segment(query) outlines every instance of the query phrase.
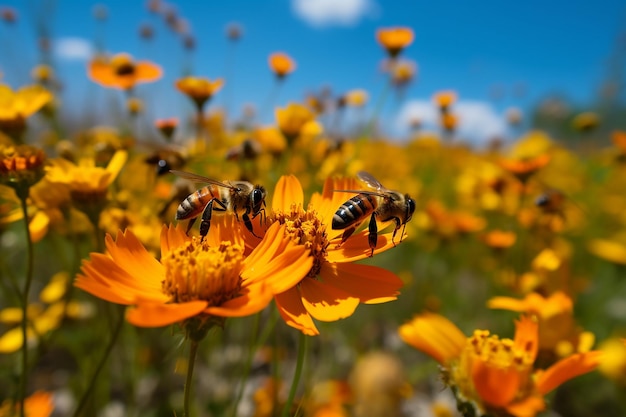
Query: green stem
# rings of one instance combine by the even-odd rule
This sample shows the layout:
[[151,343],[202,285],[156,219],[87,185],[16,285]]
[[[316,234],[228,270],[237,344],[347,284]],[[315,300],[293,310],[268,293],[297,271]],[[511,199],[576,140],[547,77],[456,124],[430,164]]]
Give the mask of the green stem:
[[190,346],[188,364],[186,379],[184,389],[184,401],[183,405],[184,409],[183,413],[183,417],[190,417],[189,404],[193,373],[199,342],[191,338],[190,341]]
[[27,207],[27,196],[20,196],[22,210],[27,244],[27,264],[25,284],[24,289],[21,295],[22,317],[21,325],[22,335],[22,373],[20,379],[20,389],[19,393],[20,407],[20,417],[25,417],[24,403],[26,395],[27,383],[28,351],[28,341],[27,337],[28,323],[28,318],[27,314],[29,293],[32,281],[34,264],[33,247],[32,239],[30,234]]
[[85,407],[98,379],[99,375],[107,361],[114,347],[123,327],[125,312],[125,306],[119,306],[119,315],[118,320],[113,331],[113,334],[97,367],[90,381],[87,389],[83,395],[72,417],[77,417],[81,416],[81,413]]
[[298,353],[296,367],[292,383],[287,401],[282,411],[281,417],[288,417],[297,389],[300,377],[301,377],[306,351],[307,337],[304,333],[300,333],[298,348]]
[[236,417],[238,407],[244,392],[245,384],[248,378],[250,372],[253,356],[256,350],[257,346],[257,337],[260,323],[260,319],[261,313],[257,313],[255,316],[252,334],[251,332],[249,347],[247,355],[244,366],[243,374],[241,380],[240,386],[233,404],[233,412],[232,416]]

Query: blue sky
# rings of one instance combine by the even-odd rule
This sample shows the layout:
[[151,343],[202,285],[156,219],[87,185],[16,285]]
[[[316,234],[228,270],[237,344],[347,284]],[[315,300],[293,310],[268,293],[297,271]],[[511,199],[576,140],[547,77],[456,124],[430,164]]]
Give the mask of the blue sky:
[[[527,108],[548,94],[561,93],[582,108],[592,105],[601,84],[608,72],[606,64],[615,49],[620,32],[626,27],[626,3],[615,0],[538,1],[510,2],[503,1],[333,0],[183,1],[169,2],[188,23],[198,46],[190,57],[185,54],[178,39],[165,26],[162,19],[147,12],[144,1],[114,0],[97,2],[84,0],[5,0],[0,4],[17,8],[19,20],[14,26],[0,25],[0,69],[4,74],[4,81],[15,87],[28,83],[28,69],[38,61],[35,37],[37,22],[51,33],[56,45],[54,59],[64,85],[64,100],[67,105],[80,107],[95,89],[86,76],[85,64],[97,34],[102,33],[106,50],[112,53],[129,52],[137,58],[154,60],[164,67],[165,77],[154,85],[146,85],[139,91],[148,102],[150,117],[178,116],[187,107],[185,99],[173,89],[173,82],[189,67],[193,74],[211,78],[227,76],[227,56],[234,56],[233,69],[227,82],[229,90],[222,91],[212,105],[223,105],[230,96],[234,110],[251,101],[259,106],[266,101],[274,82],[267,66],[267,56],[273,51],[285,51],[296,60],[298,67],[282,86],[275,105],[301,100],[306,92],[329,86],[337,93],[356,88],[368,89],[372,102],[381,94],[385,80],[378,67],[384,54],[373,36],[379,27],[408,26],[415,31],[415,41],[403,54],[418,63],[418,76],[407,92],[405,101],[399,104],[390,98],[385,104],[384,115],[392,121],[412,110],[427,112],[430,98],[437,90],[453,89],[459,92],[461,108],[470,108],[495,126],[506,107],[513,105]],[[234,51],[230,51],[224,33],[228,22],[239,22],[245,31]],[[157,33],[150,43],[138,39],[138,29],[141,23],[151,23]],[[92,11],[95,4],[104,4],[110,14],[104,26],[94,21]],[[490,93],[497,86],[504,94],[498,102],[490,102]],[[526,94],[517,98],[512,92],[522,85]],[[269,120],[272,111],[258,109]],[[97,100],[104,100],[104,93],[97,92]]]

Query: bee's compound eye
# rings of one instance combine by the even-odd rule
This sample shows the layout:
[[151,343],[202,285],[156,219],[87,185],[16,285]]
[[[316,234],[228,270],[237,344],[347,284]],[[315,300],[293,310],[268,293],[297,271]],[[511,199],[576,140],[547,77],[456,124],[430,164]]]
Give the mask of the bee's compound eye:
[[164,159],[160,159],[157,163],[157,173],[158,175],[162,175],[168,173],[170,169],[170,164]]
[[407,208],[407,221],[410,220],[410,219],[412,215],[415,211],[416,209],[416,205],[415,200],[407,196],[406,200]]

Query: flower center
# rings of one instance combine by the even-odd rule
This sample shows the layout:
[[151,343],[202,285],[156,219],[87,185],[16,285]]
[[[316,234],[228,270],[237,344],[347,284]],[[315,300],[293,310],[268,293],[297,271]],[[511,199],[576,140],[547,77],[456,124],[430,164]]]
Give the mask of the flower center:
[[329,241],[326,232],[326,228],[315,210],[311,208],[305,211],[298,205],[292,204],[289,212],[284,212],[278,211],[274,212],[273,218],[267,220],[270,224],[274,221],[287,225],[287,233],[299,244],[303,245],[310,250],[311,254],[314,258],[313,266],[306,277],[313,278],[317,276],[326,257]]
[[192,240],[166,254],[161,261],[167,274],[162,284],[163,291],[171,297],[171,301],[177,303],[199,300],[208,301],[209,305],[217,306],[239,295],[241,288],[241,282],[240,273],[243,267],[244,255],[244,247],[224,241],[218,247],[210,247],[206,241],[202,242],[194,237]]
[[124,55],[120,55],[112,58],[111,61],[111,65],[113,66],[115,74],[119,76],[123,76],[134,75],[136,70],[135,65],[129,57]]
[[522,371],[532,366],[534,359],[532,353],[527,349],[516,346],[514,341],[510,339],[501,339],[495,335],[490,336],[488,331],[477,330],[469,340],[474,355],[482,361],[498,368],[513,368]]

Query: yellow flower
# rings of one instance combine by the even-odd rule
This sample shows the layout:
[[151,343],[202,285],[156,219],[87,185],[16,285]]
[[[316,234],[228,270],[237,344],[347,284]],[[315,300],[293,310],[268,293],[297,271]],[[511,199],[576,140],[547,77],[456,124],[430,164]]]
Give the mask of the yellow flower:
[[486,330],[475,330],[472,336],[466,338],[454,324],[442,316],[431,313],[423,313],[399,328],[400,337],[408,344],[428,354],[440,363],[446,381],[453,388],[458,401],[469,407],[474,406],[477,413],[498,416],[531,417],[545,409],[544,396],[567,380],[591,371],[597,367],[601,357],[601,352],[597,351],[575,354],[561,360],[546,370],[536,369],[534,365],[538,349],[538,323],[531,318],[523,317],[517,322],[514,339],[502,339]]
[[0,84],[0,131],[5,131],[8,135],[21,134],[25,126],[25,120],[39,110],[53,99],[53,95],[47,90],[40,85],[26,86],[14,92],[9,86]]
[[360,89],[355,89],[347,92],[344,96],[345,101],[348,106],[357,107],[362,107],[366,105],[368,101],[369,97],[367,91]]
[[301,104],[295,103],[291,103],[285,108],[277,108],[275,112],[276,120],[278,127],[289,143],[291,143],[298,137],[307,131],[313,131],[317,129],[321,129],[315,119],[315,114],[307,107]]
[[268,61],[270,69],[274,72],[278,79],[283,79],[287,75],[293,72],[296,68],[296,64],[294,60],[288,55],[284,53],[280,52],[276,52],[269,56]]
[[158,261],[146,250],[131,231],[119,232],[115,240],[108,235],[106,239],[107,254],[92,253],[90,260],[82,264],[82,273],[77,276],[75,285],[97,297],[118,304],[133,306],[128,312],[127,319],[131,324],[142,327],[158,327],[176,323],[188,324],[197,319],[203,325],[222,321],[225,317],[239,317],[253,314],[265,308],[271,301],[274,294],[284,286],[294,285],[309,269],[312,263],[305,248],[294,244],[284,234],[284,226],[276,225],[268,230],[266,236],[248,256],[245,252],[245,246],[234,218],[231,214],[214,219],[210,234],[204,241],[186,236],[182,229],[164,226],[161,235],[161,257]]
[[600,345],[600,349],[603,353],[598,369],[603,374],[612,380],[622,385],[622,386],[626,385],[626,339],[611,338]]
[[106,168],[97,167],[94,160],[90,158],[86,158],[82,159],[76,164],[63,159],[55,159],[51,161],[51,165],[47,168],[46,179],[52,183],[66,184],[70,189],[70,193],[73,200],[78,202],[82,201],[101,200],[106,196],[109,187],[115,180],[126,162],[128,155],[126,151],[118,150],[114,155],[109,162]]
[[377,31],[376,36],[377,40],[385,49],[390,57],[393,58],[397,57],[401,51],[412,43],[414,38],[414,34],[412,29],[405,27],[393,27],[391,28],[382,28]]
[[577,115],[572,121],[572,125],[575,130],[582,132],[587,132],[592,130],[596,128],[599,124],[600,120],[597,114],[592,112],[585,112]]
[[[332,192],[338,189],[356,189],[356,180],[329,179],[325,182],[322,194],[314,193],[306,210],[304,206],[304,195],[302,186],[295,176],[284,176],[279,179],[274,192],[271,211],[267,216],[267,224],[278,223],[286,225],[286,233],[299,244],[310,250],[313,263],[303,278],[294,283],[283,285],[279,294],[275,295],[275,301],[281,315],[287,324],[300,330],[307,335],[315,335],[319,333],[312,319],[328,322],[345,318],[351,316],[360,303],[373,304],[395,300],[402,282],[394,273],[375,266],[352,263],[370,256],[372,250],[369,245],[367,230],[354,234],[339,247],[343,230],[332,230],[331,224],[334,213],[347,200],[346,193]],[[378,235],[378,244],[373,253],[380,253],[395,246],[391,238],[391,233]]]
[[196,105],[198,109],[202,109],[205,103],[211,99],[222,87],[224,83],[222,79],[217,79],[213,81],[209,80],[208,78],[188,76],[177,80],[175,85],[178,90],[189,97]]
[[591,239],[587,246],[589,251],[593,254],[607,261],[623,265],[626,265],[626,246],[620,242],[606,239]]
[[159,80],[162,76],[162,70],[160,66],[149,61],[136,61],[128,54],[122,53],[114,56],[109,59],[100,57],[93,60],[89,63],[88,70],[88,76],[95,82],[105,87],[126,90],[132,89],[136,84],[153,82]]

